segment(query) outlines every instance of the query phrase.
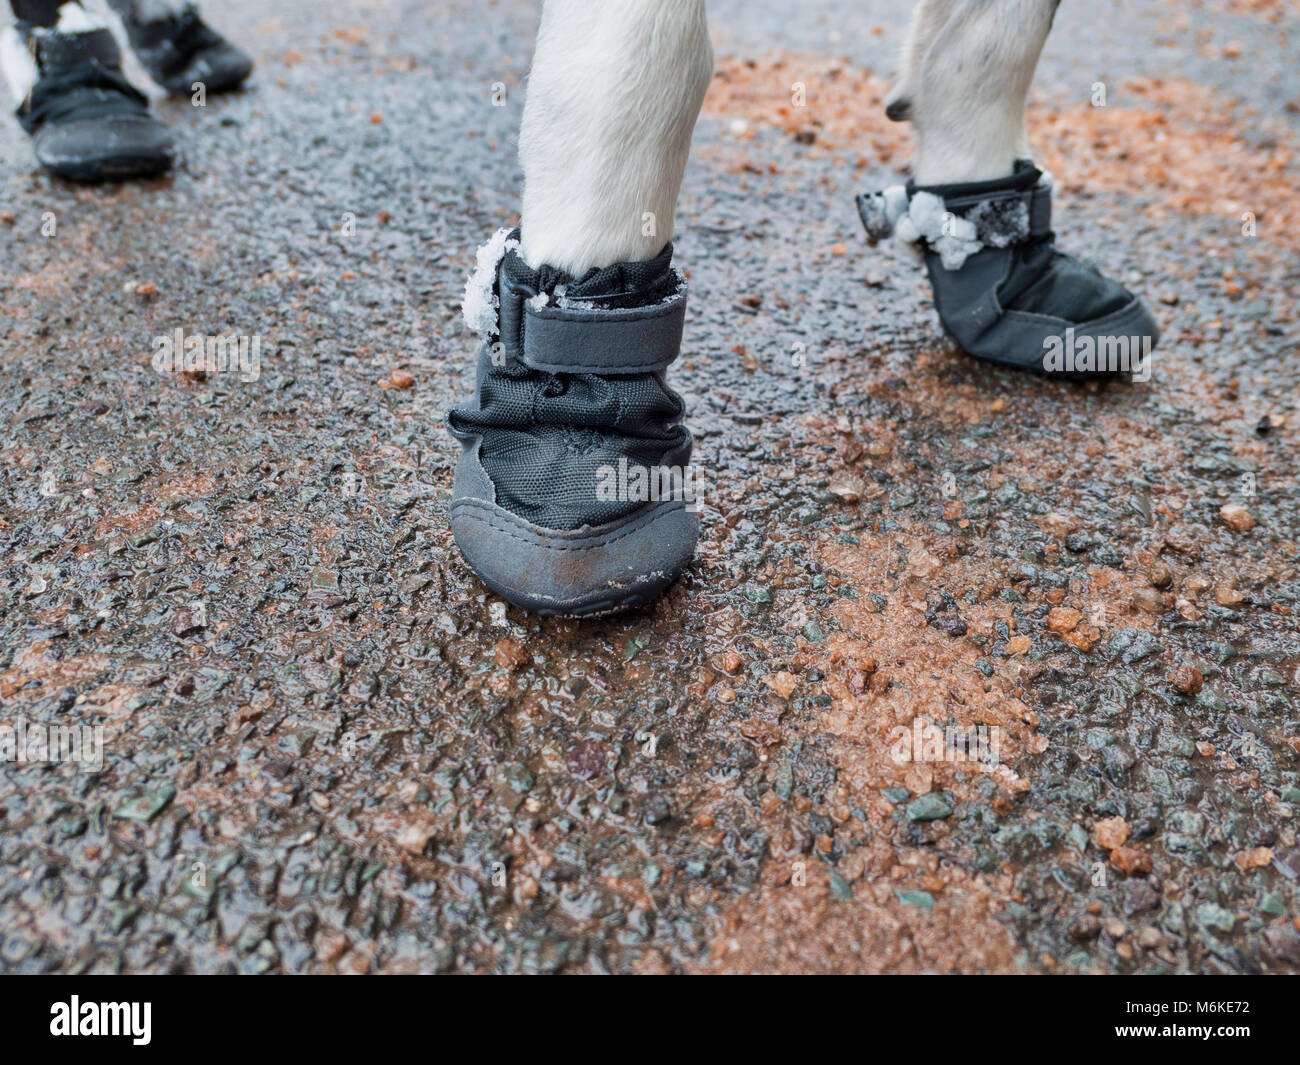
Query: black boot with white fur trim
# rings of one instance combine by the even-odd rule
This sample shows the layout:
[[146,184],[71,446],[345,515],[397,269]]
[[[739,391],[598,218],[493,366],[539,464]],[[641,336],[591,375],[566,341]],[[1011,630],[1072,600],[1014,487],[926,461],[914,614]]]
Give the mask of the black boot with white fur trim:
[[911,183],[856,198],[871,243],[891,235],[921,248],[934,292],[935,306],[945,330],[969,355],[1021,369],[1076,378],[1122,376],[1142,380],[1150,375],[1150,354],[1159,336],[1156,321],[1139,298],[1091,266],[1057,250],[1051,228],[1051,183],[1044,173],[1022,159],[1010,177],[997,180],[920,188]]
[[0,60],[17,104],[18,121],[31,136],[37,159],[51,172],[76,181],[96,181],[158,175],[171,167],[174,157],[174,142],[166,126],[150,114],[146,99],[122,75],[119,49],[110,30],[75,4],[63,7],[56,27],[42,27],[19,21],[7,28],[0,44]]

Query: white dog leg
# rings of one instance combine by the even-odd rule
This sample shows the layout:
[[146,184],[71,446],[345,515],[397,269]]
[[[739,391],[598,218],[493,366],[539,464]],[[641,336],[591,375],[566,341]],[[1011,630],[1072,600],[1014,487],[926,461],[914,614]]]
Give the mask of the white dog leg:
[[551,265],[578,276],[595,266],[653,258],[672,237],[675,208],[695,123],[713,68],[703,0],[546,0],[528,86],[520,138],[520,157],[523,169],[522,254],[529,266]]
[[995,179],[1010,175],[1015,159],[1030,156],[1025,127],[1025,110],[1029,88],[1059,0],[921,0],[915,11],[903,57],[903,76],[887,99],[887,112],[891,118],[912,120],[917,131],[918,145],[914,171],[917,184],[928,185]]

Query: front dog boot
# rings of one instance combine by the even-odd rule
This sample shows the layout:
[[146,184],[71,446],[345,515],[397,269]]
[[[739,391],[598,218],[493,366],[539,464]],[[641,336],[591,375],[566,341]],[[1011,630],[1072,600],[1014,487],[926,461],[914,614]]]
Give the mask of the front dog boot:
[[684,403],[665,383],[666,368],[679,356],[686,302],[685,280],[671,266],[671,243],[655,259],[595,269],[576,279],[548,267],[533,271],[519,255],[518,232],[501,231],[482,249],[466,290],[465,319],[483,339],[474,401],[448,413],[448,426],[464,447],[456,472],[450,515],[454,537],[466,560],[485,584],[514,605],[537,614],[578,616],[608,613],[647,602],[662,593],[689,563],[698,538],[697,487],[689,461],[693,441],[681,423]]
[[1139,298],[1089,265],[1056,249],[1051,224],[1051,180],[1028,160],[1020,160],[1009,178],[963,184],[919,187],[912,183],[857,197],[859,212],[871,243],[891,235],[920,247],[931,282],[937,312],[946,331],[967,354],[1020,369],[1078,378],[1120,376],[1145,379],[1150,373],[1149,355],[1160,335],[1152,314]]
[[17,21],[5,29],[0,47],[4,70],[17,104],[16,115],[21,126],[31,137],[36,158],[51,172],[68,179],[87,182],[159,175],[171,167],[176,152],[168,127],[150,113],[146,98],[128,82],[121,71],[119,47],[108,26],[73,4],[63,7],[57,27],[48,28]]

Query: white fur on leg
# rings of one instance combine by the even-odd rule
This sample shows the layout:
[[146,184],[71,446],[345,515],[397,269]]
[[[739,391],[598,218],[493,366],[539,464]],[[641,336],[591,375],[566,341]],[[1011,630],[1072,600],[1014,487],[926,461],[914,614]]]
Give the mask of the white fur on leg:
[[892,119],[902,121],[911,117],[911,104],[916,91],[913,79],[921,67],[926,48],[936,36],[951,14],[953,8],[960,0],[919,0],[915,4],[902,50],[900,78],[885,98],[886,111]]
[[552,265],[576,276],[601,265],[652,258],[671,239],[678,196],[695,122],[713,70],[704,0],[546,0],[529,81],[520,138],[520,157],[524,172],[521,255],[530,266]]
[[1015,159],[1029,157],[1025,120],[1026,98],[1059,0],[921,0],[911,28],[899,90],[891,98],[908,100],[907,115],[917,128],[918,144],[914,173],[917,184],[926,185],[988,180],[1010,175]]
[[[0,63],[15,103],[20,103],[25,100],[38,80],[39,73],[33,54],[14,26],[10,24],[0,35]],[[96,31],[107,28],[108,23],[74,3],[64,5],[59,12],[59,18],[55,31],[66,34]],[[52,31],[37,29],[36,33]]]
[[38,70],[34,59],[16,28],[11,25],[5,28],[0,38],[0,63],[15,104],[21,104],[27,97],[38,80]]

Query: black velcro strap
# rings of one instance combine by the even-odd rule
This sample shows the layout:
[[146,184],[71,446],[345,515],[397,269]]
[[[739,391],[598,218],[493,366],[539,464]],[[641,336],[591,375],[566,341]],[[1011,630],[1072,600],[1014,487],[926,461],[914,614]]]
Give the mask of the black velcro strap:
[[1041,185],[1034,188],[1030,208],[1030,235],[1036,237],[1045,236],[1051,232],[1051,217],[1052,191],[1050,186]]
[[651,306],[608,309],[573,299],[561,305],[552,295],[544,306],[537,306],[524,294],[505,289],[501,301],[501,336],[518,336],[517,357],[528,366],[541,371],[557,373],[633,374],[663,371],[679,356],[683,332],[687,292],[683,283],[673,295]]
[[120,66],[120,51],[111,30],[103,28],[91,30],[66,33],[55,30],[35,30],[34,35],[37,45],[37,55],[38,65],[42,73],[50,73],[95,61],[110,69]]

